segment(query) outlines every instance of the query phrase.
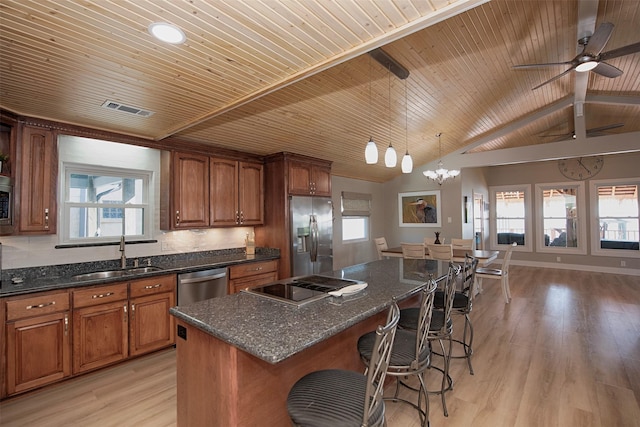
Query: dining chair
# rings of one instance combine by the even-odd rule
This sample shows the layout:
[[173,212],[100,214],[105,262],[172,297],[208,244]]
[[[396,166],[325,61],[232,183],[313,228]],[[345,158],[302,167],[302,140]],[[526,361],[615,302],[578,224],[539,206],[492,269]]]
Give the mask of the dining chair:
[[[478,259],[465,254],[465,258],[461,272],[461,290],[456,290],[453,298],[452,315],[459,315],[464,316],[465,321],[461,340],[453,339],[453,342],[462,345],[464,352],[464,356],[450,356],[453,358],[466,358],[471,376],[474,373],[471,361],[471,357],[473,353],[473,344],[474,332],[470,317],[475,291],[476,282],[475,277],[476,271],[478,264]],[[445,305],[445,292],[439,290],[435,292],[434,301],[434,308],[439,309],[443,309]]]
[[451,244],[428,244],[427,246],[429,258],[437,260],[453,261],[453,248]]
[[[395,377],[396,381],[396,389],[393,397],[384,397],[384,401],[402,402],[410,405],[417,409],[423,426],[427,426],[429,422],[429,404],[426,386],[424,380],[424,373],[430,365],[431,353],[428,338],[432,314],[434,294],[437,286],[433,277],[420,288],[421,299],[417,327],[417,331],[398,329],[392,346],[390,362],[387,368],[387,375]],[[361,336],[358,341],[357,347],[365,366],[370,367],[373,352],[375,348],[375,332],[370,332]],[[409,376],[414,376],[418,378],[419,383],[417,404],[411,401],[399,397],[399,390],[402,383],[401,379]],[[425,403],[425,408],[423,411],[421,402],[424,397]]]
[[420,243],[401,243],[403,258],[410,259],[426,259],[425,252],[425,248],[424,244]]
[[399,307],[394,299],[389,310],[385,326],[378,326],[375,332],[369,368],[363,373],[348,370],[334,369],[315,371],[305,375],[294,384],[287,397],[287,410],[293,425],[306,427],[347,426],[386,426],[383,395],[385,379],[391,356],[393,344],[399,320]]
[[[440,390],[432,391],[427,390],[427,393],[436,394],[440,394],[443,407],[444,415],[448,417],[448,412],[445,397],[446,392],[453,388],[453,380],[449,373],[450,360],[452,345],[453,323],[451,316],[456,286],[461,269],[460,265],[449,262],[447,275],[444,281],[443,289],[444,291],[444,306],[439,309],[433,308],[431,321],[427,338],[431,343],[429,348],[433,348],[433,341],[439,342],[441,354],[432,350],[432,354],[438,354],[443,356],[443,368],[437,367],[432,364],[429,367],[442,373],[442,380]],[[405,330],[405,329],[417,331],[419,323],[419,307],[409,307],[400,310],[400,315],[399,330]],[[445,351],[444,340],[448,341],[448,347]]]
[[505,303],[509,303],[511,298],[509,283],[509,269],[510,261],[513,249],[517,246],[517,242],[513,242],[508,248],[503,259],[501,269],[498,269],[486,267],[480,267],[476,269],[476,277],[479,281],[478,286],[481,291],[483,288],[483,279],[489,279],[500,280],[501,282]]
[[378,259],[380,260],[383,258],[382,253],[382,251],[388,249],[388,246],[385,237],[380,237],[374,239],[375,244],[378,255]]
[[473,248],[474,239],[463,239],[451,238],[451,243],[454,249],[457,248],[472,250]]

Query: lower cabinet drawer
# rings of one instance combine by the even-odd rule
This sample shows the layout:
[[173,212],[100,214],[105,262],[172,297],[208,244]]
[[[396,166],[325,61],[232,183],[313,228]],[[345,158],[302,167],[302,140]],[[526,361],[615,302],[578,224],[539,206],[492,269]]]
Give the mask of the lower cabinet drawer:
[[130,283],[130,297],[133,298],[148,295],[167,292],[175,292],[177,277],[173,273],[172,275],[157,276],[149,278],[135,280]]
[[249,276],[253,276],[276,271],[278,268],[278,260],[269,260],[271,261],[266,261],[247,263],[231,266],[229,268],[229,279],[236,279],[245,277]]
[[127,300],[128,298],[128,283],[119,283],[117,284],[92,287],[80,290],[73,291],[73,304],[74,308],[85,307],[97,305],[116,301]]
[[7,321],[11,321],[19,319],[27,318],[66,311],[69,310],[69,293],[67,291],[52,293],[44,293],[6,300],[6,311]]

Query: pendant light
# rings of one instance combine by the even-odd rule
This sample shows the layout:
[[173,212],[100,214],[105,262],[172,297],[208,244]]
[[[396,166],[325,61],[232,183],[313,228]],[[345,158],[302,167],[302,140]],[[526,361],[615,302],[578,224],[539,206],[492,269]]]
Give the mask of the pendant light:
[[388,101],[389,109],[389,145],[385,153],[385,166],[389,168],[395,167],[397,163],[397,155],[395,150],[392,145],[391,140],[391,68],[389,65],[389,72],[388,76],[389,86],[389,97]]
[[408,151],[408,110],[407,103],[408,105],[407,94],[407,84],[405,78],[405,136],[406,152],[402,160],[401,165],[402,173],[408,174],[412,172],[413,166],[413,162],[411,157]]
[[[367,144],[365,150],[365,158],[366,164],[376,164],[378,161],[378,151],[377,146],[373,140],[371,135],[369,141]],[[373,124],[372,119],[372,68],[371,64],[372,59],[370,55],[369,55],[369,119],[370,127],[371,129]]]

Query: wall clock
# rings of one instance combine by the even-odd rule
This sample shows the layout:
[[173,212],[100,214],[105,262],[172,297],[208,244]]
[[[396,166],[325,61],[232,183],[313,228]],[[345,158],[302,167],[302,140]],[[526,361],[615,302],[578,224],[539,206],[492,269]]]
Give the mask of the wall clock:
[[564,159],[558,160],[558,166],[561,173],[567,178],[575,180],[585,180],[594,177],[602,168],[604,161],[603,156],[593,156],[591,157],[583,157]]

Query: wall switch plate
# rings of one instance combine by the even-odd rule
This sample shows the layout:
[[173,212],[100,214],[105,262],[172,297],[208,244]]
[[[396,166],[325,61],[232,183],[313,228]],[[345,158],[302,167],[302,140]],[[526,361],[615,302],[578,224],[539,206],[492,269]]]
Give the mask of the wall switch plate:
[[557,262],[561,262],[561,257],[558,256],[556,259]]
[[620,263],[621,267],[626,267],[626,261],[622,260],[621,261]]

